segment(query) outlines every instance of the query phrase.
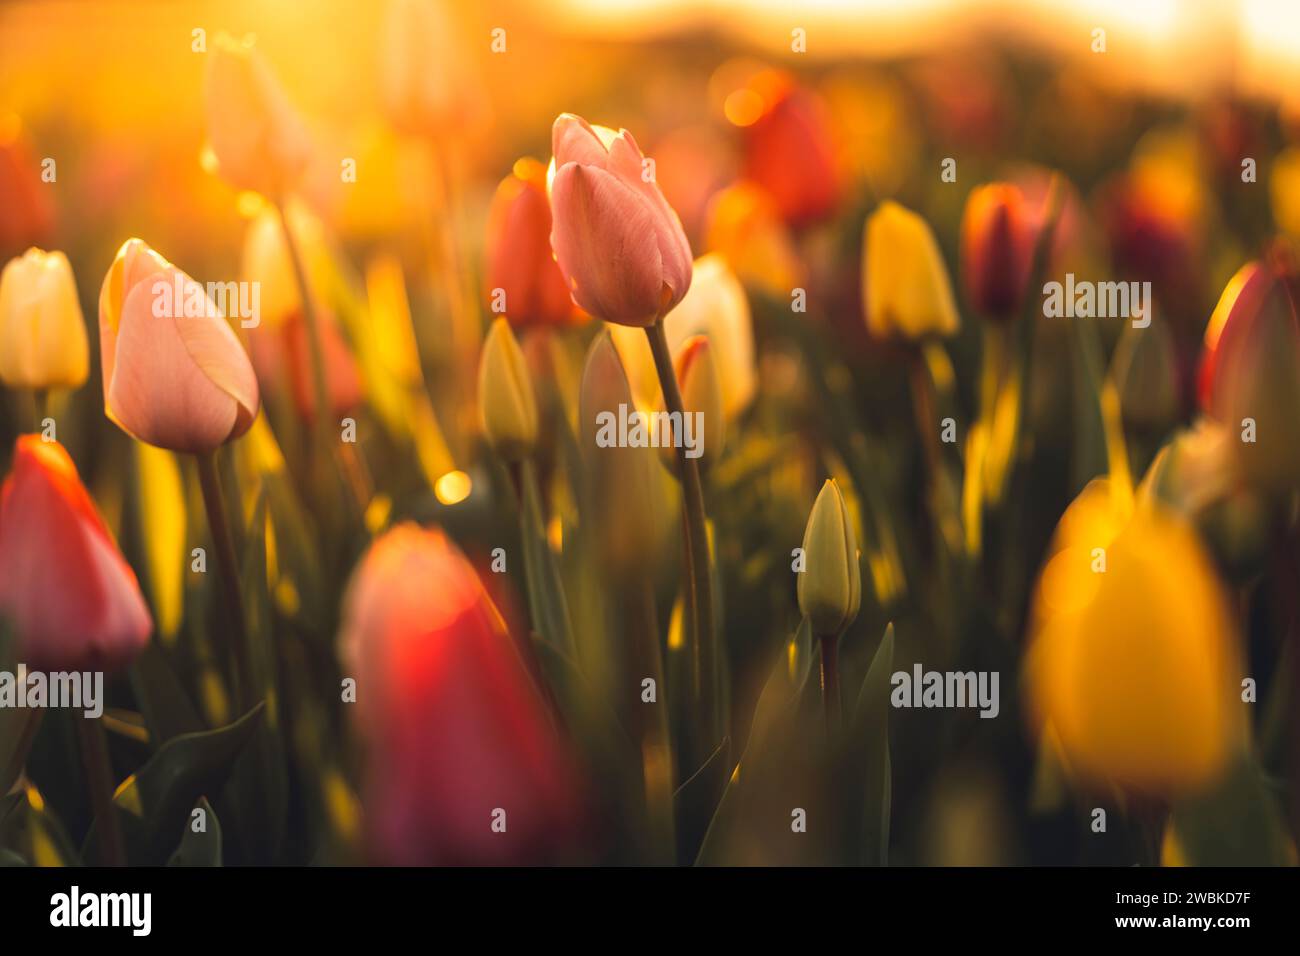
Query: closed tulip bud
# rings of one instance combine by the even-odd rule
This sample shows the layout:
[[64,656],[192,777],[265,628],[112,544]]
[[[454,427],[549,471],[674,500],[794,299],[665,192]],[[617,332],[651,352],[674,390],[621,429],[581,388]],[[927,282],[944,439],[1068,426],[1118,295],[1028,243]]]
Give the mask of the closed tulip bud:
[[868,217],[864,231],[863,298],[868,328],[872,335],[881,338],[896,336],[911,340],[933,335],[952,335],[959,329],[959,319],[946,267],[932,231],[919,215],[890,200],[886,200]]
[[0,489],[0,613],[9,618],[17,630],[21,660],[39,670],[101,670],[123,668],[146,646],[153,624],[133,572],[118,549],[62,445],[27,434],[17,440],[11,472]]
[[508,462],[518,461],[531,455],[536,445],[538,432],[538,412],[531,378],[524,355],[504,318],[498,318],[492,324],[481,353],[478,377],[479,403],[483,431],[489,442],[501,457]]
[[832,126],[825,104],[814,93],[797,85],[787,73],[765,69],[751,78],[745,88],[729,99],[729,103],[751,104],[758,109],[729,109],[728,116],[743,127],[745,148],[745,178],[755,183],[771,195],[783,219],[795,227],[823,218],[835,209],[840,199],[842,179],[831,134]]
[[512,173],[501,181],[494,195],[488,215],[486,254],[487,295],[495,301],[498,289],[504,294],[504,314],[513,326],[566,324],[587,319],[574,305],[564,278],[553,256],[550,243],[552,219],[546,188],[546,168],[534,160],[522,159],[515,163]]
[[809,620],[814,637],[838,637],[856,619],[861,603],[861,576],[856,535],[846,503],[834,479],[827,479],[812,508],[803,539],[805,569],[798,575],[797,592],[800,610]]
[[[263,390],[270,390],[288,384],[296,413],[305,421],[314,421],[316,401],[313,386],[309,335],[302,311],[296,309],[273,323],[261,324],[249,332],[249,354]],[[331,311],[317,303],[316,310],[330,417],[337,418],[355,409],[364,397],[357,365]]]
[[468,560],[442,531],[405,523],[384,534],[372,544],[353,573],[344,598],[339,644],[344,673],[357,681],[357,725],[367,746],[366,805],[371,838],[368,846],[379,862],[398,865],[537,864],[557,861],[576,835],[581,799],[573,761],[550,720],[500,616]]
[[1173,796],[1209,786],[1223,773],[1242,743],[1238,639],[1230,598],[1191,524],[1158,501],[1142,500],[1131,512],[1103,478],[1089,484],[1063,515],[1036,588],[1025,677],[1032,713],[1040,728],[1054,729],[1068,768],[1089,780],[1157,796]]
[[104,279],[99,298],[99,324],[105,415],[130,435],[146,443],[178,452],[207,453],[246,432],[259,409],[259,391],[253,368],[237,337],[200,285],[137,238],[124,242]]
[[[241,258],[241,280],[258,284],[259,328],[278,325],[301,311],[301,298],[279,211],[266,204],[250,223],[245,234]],[[302,202],[290,201],[287,206],[289,224],[301,253],[309,287],[319,296],[326,297],[335,275],[329,244],[324,225]]]
[[1300,279],[1291,264],[1278,260],[1246,265],[1230,280],[1207,326],[1199,385],[1202,405],[1211,416],[1235,432],[1240,441],[1234,445],[1246,480],[1275,495],[1287,495],[1300,485],[1300,371]]
[[426,136],[462,131],[483,113],[484,103],[480,85],[470,73],[470,66],[463,54],[456,24],[449,15],[443,0],[390,0],[381,26],[378,83],[382,106],[389,123],[399,131]]
[[[698,461],[702,475],[720,459],[724,447],[726,427],[719,370],[708,337],[697,335],[686,340],[677,353],[674,364],[685,413],[691,420],[689,433],[693,442],[698,442],[700,454]],[[673,474],[677,473],[677,447],[662,445],[659,450],[662,459]],[[687,424],[683,422],[683,437],[686,433]]]
[[237,42],[224,34],[218,37],[209,57],[205,97],[208,142],[219,166],[220,175],[236,188],[256,191],[278,201],[293,187],[309,163],[311,152],[306,129],[266,61],[250,44]]
[[553,125],[552,248],[575,303],[593,316],[621,325],[649,326],[673,308],[687,292],[692,278],[692,255],[680,222],[662,195],[636,141],[628,131],[594,127],[581,117],[562,113]]
[[1019,188],[1011,184],[995,183],[973,189],[967,199],[961,230],[964,284],[968,301],[978,312],[993,320],[1010,321],[1020,312],[1027,290],[1033,239],[1028,210]]
[[668,531],[674,526],[665,498],[666,478],[651,447],[620,441],[619,422],[625,413],[629,417],[637,412],[628,381],[609,333],[600,334],[589,347],[581,381],[579,408],[580,434],[587,465],[590,512],[603,564],[616,579],[643,575],[659,554]]
[[79,387],[88,376],[88,346],[84,320],[70,266],[63,252],[46,253],[34,248],[7,263],[0,277],[0,380],[9,386],[35,389]]

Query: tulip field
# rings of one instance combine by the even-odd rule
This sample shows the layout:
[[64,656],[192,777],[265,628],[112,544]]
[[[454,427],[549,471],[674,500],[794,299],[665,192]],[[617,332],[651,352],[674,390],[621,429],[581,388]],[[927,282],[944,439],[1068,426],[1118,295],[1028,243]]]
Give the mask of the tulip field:
[[[385,0],[372,4],[21,2],[0,8],[0,863],[16,867],[425,866],[635,867],[1296,866],[1300,802],[1300,19],[1283,4],[1173,5],[1165,21],[1103,3],[621,4]],[[75,894],[54,905],[53,926],[86,911]]]

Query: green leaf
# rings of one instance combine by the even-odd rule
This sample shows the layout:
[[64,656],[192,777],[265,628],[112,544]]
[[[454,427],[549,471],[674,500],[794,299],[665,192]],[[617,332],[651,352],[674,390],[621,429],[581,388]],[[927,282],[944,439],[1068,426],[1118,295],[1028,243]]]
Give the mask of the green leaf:
[[156,748],[171,739],[183,734],[200,732],[206,728],[168,661],[166,653],[152,640],[136,659],[130,670],[130,680],[135,697],[139,702],[150,737],[151,744]]
[[540,636],[556,647],[571,653],[575,646],[565,594],[554,555],[546,538],[540,500],[534,470],[530,461],[524,460],[518,471],[521,487],[521,540],[523,551],[528,598],[533,624]]
[[894,645],[894,628],[892,622],[887,627],[860,689],[851,727],[849,750],[853,764],[861,775],[862,785],[861,793],[862,819],[861,862],[865,865],[887,865],[891,812],[891,776],[888,727],[889,702]]
[[222,830],[216,814],[206,798],[201,797],[193,809],[202,811],[204,828],[198,831],[194,829],[195,818],[193,810],[185,825],[182,838],[179,845],[168,861],[168,866],[183,867],[220,867],[222,863]]
[[723,742],[694,774],[679,786],[674,796],[676,827],[679,860],[692,860],[698,851],[725,790],[730,769],[729,759],[730,739],[725,737]]
[[[201,795],[216,791],[228,777],[236,761],[264,720],[265,703],[260,703],[233,724],[207,732],[181,735],[165,743],[147,763],[120,786],[114,800],[119,813],[131,862],[141,865],[162,865],[172,849],[175,835],[185,823],[190,810]],[[98,840],[96,823],[90,830],[82,853],[87,858],[94,858]]]

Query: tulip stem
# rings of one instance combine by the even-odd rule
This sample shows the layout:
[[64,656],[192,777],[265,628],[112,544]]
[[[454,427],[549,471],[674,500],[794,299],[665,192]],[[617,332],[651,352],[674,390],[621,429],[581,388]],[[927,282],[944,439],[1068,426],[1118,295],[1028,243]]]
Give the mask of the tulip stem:
[[[721,722],[718,712],[718,684],[708,538],[702,485],[697,460],[687,457],[684,442],[677,450],[686,520],[685,557],[689,586],[686,592],[692,603],[696,641],[695,656],[695,689],[697,700],[709,695],[709,726],[715,737],[710,743],[716,743],[721,737]],[[686,415],[661,316],[646,331],[668,411],[685,420]]]
[[124,843],[120,824],[114,803],[114,787],[106,737],[100,719],[80,715],[75,718],[86,781],[95,817],[100,862],[105,866],[118,867],[125,865]]
[[839,681],[838,646],[838,635],[825,634],[818,637],[821,654],[821,684],[824,702],[826,722],[828,732],[838,729],[841,719],[841,707]]
[[234,662],[235,699],[240,713],[247,711],[248,696],[252,691],[253,683],[249,657],[245,615],[239,581],[238,566],[215,462],[215,451],[196,454],[201,489],[210,531],[220,568],[220,577],[225,594],[228,618],[233,632],[233,641],[229,642]]
[[37,431],[41,431],[44,426],[44,421],[48,414],[48,404],[49,394],[47,389],[43,388],[38,388],[33,390],[33,396],[35,408],[35,418]]
[[321,339],[321,331],[302,255],[289,221],[285,202],[279,201],[277,207],[287,250],[289,254],[299,294],[304,322],[307,328],[315,409],[314,420],[324,448],[326,440],[324,429],[329,406]]

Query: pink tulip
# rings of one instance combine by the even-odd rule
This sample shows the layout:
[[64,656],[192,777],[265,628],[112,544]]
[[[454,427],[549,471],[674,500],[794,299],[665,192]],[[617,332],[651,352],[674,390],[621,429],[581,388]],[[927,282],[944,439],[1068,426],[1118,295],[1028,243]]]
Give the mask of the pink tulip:
[[693,258],[679,219],[661,193],[637,143],[629,132],[596,127],[574,114],[560,114],[553,126],[554,177],[551,188],[552,217],[551,245],[575,303],[585,311],[606,321],[629,326],[650,326],[679,302],[690,286]]
[[62,445],[26,434],[16,442],[12,471],[0,489],[0,612],[14,623],[19,637],[21,660],[38,670],[101,670],[124,666],[146,645],[153,625],[134,574],[116,546]]
[[207,453],[244,433],[251,425],[259,409],[259,391],[254,371],[235,333],[195,282],[139,239],[130,239],[121,247],[105,278],[98,303],[105,414],[122,429],[141,441],[176,452]]

